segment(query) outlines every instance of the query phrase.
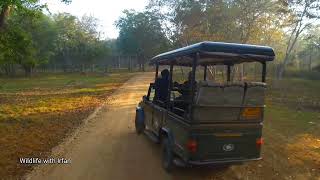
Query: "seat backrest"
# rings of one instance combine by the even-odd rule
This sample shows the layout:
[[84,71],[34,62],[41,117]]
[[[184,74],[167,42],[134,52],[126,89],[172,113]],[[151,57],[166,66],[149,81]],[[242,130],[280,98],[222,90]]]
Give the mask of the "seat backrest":
[[242,100],[244,92],[244,83],[230,83],[232,82],[222,84],[218,83],[204,82],[198,82],[197,93],[195,99],[195,103],[193,111],[193,118],[197,121],[230,121],[237,120],[240,112],[240,105],[242,104]]
[[245,88],[245,84],[240,82],[229,82],[225,84],[223,90],[224,88],[224,105],[227,106],[241,106],[242,104],[243,97]]
[[265,98],[266,84],[258,82],[248,82],[244,83],[240,82],[230,82],[222,84],[220,83],[214,83],[203,81],[198,83],[193,109],[193,116],[194,120],[202,122],[213,121],[231,121],[238,120],[242,110],[241,106],[263,106]]
[[223,103],[223,97],[222,99],[223,93],[223,85],[219,83],[215,83],[204,81],[200,81],[197,86],[197,88],[195,100],[195,104],[198,105],[218,105]]
[[265,105],[265,97],[266,87],[266,83],[258,82],[246,82],[247,90],[246,89],[246,94],[244,102],[244,106],[261,106]]
[[230,82],[222,84],[220,83],[215,83],[204,81],[199,81],[197,89],[198,87],[197,93],[195,99],[195,104],[198,105],[209,105],[230,106],[239,106],[242,104],[242,100],[244,92],[244,83],[236,82],[237,83]]

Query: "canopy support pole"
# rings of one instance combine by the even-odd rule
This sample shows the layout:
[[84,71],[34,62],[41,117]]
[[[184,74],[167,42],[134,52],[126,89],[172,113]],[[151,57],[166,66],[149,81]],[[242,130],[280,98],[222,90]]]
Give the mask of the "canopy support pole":
[[191,101],[187,101],[191,103],[189,105],[188,103],[188,108],[189,112],[188,110],[190,117],[191,120],[193,116],[192,108],[192,105],[194,102],[195,91],[196,87],[195,88],[196,84],[195,81],[196,75],[196,71],[197,63],[200,58],[200,57],[199,53],[196,53],[193,59],[192,70],[192,76],[190,89],[191,91],[189,95],[190,95],[191,99]]
[[227,81],[229,82],[231,79],[231,65],[227,65]]
[[169,111],[170,108],[170,106],[171,92],[173,84],[172,81],[173,77],[172,79],[173,75],[173,64],[171,61],[170,67],[169,82],[168,93],[167,97],[166,106]]
[[156,81],[156,80],[158,77],[159,64],[157,62],[156,64],[156,68],[155,79],[155,83]]
[[266,80],[266,72],[267,74],[266,67],[266,62],[262,62],[262,67],[263,65],[262,70],[262,82],[264,82],[265,84]]

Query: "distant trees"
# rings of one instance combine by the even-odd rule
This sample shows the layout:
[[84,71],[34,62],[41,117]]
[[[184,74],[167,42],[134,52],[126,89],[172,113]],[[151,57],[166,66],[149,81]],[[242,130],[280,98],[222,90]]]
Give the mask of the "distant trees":
[[[286,67],[296,58],[299,58],[298,53],[303,51],[301,44],[305,44],[304,33],[316,33],[310,31],[306,32],[307,29],[312,27],[313,23],[318,22],[319,16],[320,0],[239,0],[235,1],[225,0],[201,0],[197,1],[185,0],[149,0],[148,10],[158,13],[165,23],[171,25],[170,31],[166,33],[170,35],[170,41],[177,47],[185,46],[197,42],[205,40],[244,43],[268,45],[273,47],[276,52],[278,68],[276,68],[276,73],[278,78],[282,77]],[[316,52],[308,50],[311,56],[316,56]],[[239,70],[243,76],[243,67]]]
[[[36,10],[40,10],[43,8],[45,8],[45,5],[43,5],[39,4],[39,0],[1,0],[0,3],[0,30],[3,30],[5,23],[5,21],[8,17],[10,13],[13,9],[17,9],[19,11],[29,10],[31,9]],[[72,1],[70,0],[61,0],[62,2],[69,3]]]
[[320,18],[320,1],[318,0],[293,0],[289,1],[285,1],[285,5],[286,5],[291,16],[288,20],[289,25],[290,29],[289,35],[286,46],[285,56],[282,63],[281,64],[278,73],[278,78],[282,78],[286,66],[291,59],[292,61],[292,52],[300,36],[306,29],[311,27],[313,22],[317,22],[314,20],[319,20]]
[[105,41],[100,40],[100,35],[97,29],[97,19],[90,16],[84,16],[80,19],[78,19],[74,16],[65,13],[56,15],[53,18],[56,25],[57,34],[55,54],[54,63],[55,65],[59,64],[63,66],[65,70],[69,67],[76,67],[82,71],[84,71],[85,67],[90,65],[94,65],[97,61],[101,60],[109,55],[110,51]]
[[[171,32],[171,39],[176,47],[184,46],[204,40],[243,43],[260,44],[269,45],[279,50],[283,48],[283,46],[279,46],[284,39],[284,33],[282,27],[283,21],[279,3],[271,0],[239,0],[235,1],[225,0],[202,0],[198,1],[182,0],[149,0],[149,9],[160,13],[167,23],[172,25],[173,32]],[[238,66],[236,71],[240,73],[241,80],[244,75],[244,66]],[[277,52],[278,55],[282,50]]]
[[278,9],[276,2],[269,0],[240,0],[236,1],[222,0],[205,0],[201,1],[179,0],[150,0],[149,8],[157,12],[160,12],[173,27],[174,31],[172,36],[172,40],[177,42],[177,46],[184,46],[188,44],[205,40],[220,41],[246,43],[255,43],[259,44],[262,41],[268,41],[269,36],[271,36],[276,33],[281,33],[281,27],[278,25],[280,20]]
[[123,12],[124,16],[119,19],[116,23],[117,28],[120,30],[118,39],[117,40],[117,45],[119,52],[123,55],[133,56],[134,55],[138,56],[140,66],[144,71],[144,65],[146,62],[146,60],[159,53],[168,50],[169,42],[164,31],[160,21],[160,18],[153,13],[148,11],[142,12],[136,12],[132,10],[127,10]]
[[314,60],[315,61],[318,60],[319,62],[320,58],[320,25],[314,27],[309,29],[307,33],[303,36],[303,41],[302,41],[300,50],[298,54],[299,58],[301,61],[302,66],[307,67],[308,70],[311,71],[313,70],[313,64],[315,64]]
[[14,11],[8,19],[6,29],[0,34],[0,67],[6,75],[14,75],[18,66],[22,67],[25,72],[26,76],[30,76],[36,67],[47,67],[51,66],[63,68],[66,72],[68,68],[82,70],[83,71],[90,66],[94,69],[94,64],[106,58],[111,53],[105,41],[100,39],[100,35],[97,29],[97,20],[94,18],[89,16],[85,16],[79,19],[74,16],[65,13],[52,16],[48,16],[39,11],[29,10],[31,11]]
[[[41,4],[39,0],[1,0],[0,5],[0,72],[9,75],[14,75],[18,69],[22,68],[27,76],[30,76],[35,69],[61,69],[65,71],[84,71],[88,69],[94,70],[96,64],[104,64],[106,70],[107,64],[119,67],[123,65],[128,65],[128,70],[137,65],[143,70],[147,60],[160,53],[172,49],[188,45],[205,40],[244,43],[268,45],[275,49],[277,59],[273,66],[272,71],[280,79],[287,68],[292,66],[297,69],[302,67],[310,71],[320,64],[319,49],[319,36],[320,0],[196,0],[149,0],[149,4],[144,11],[125,10],[122,15],[114,24],[119,30],[119,35],[117,39],[103,40],[98,30],[98,21],[94,17],[86,16],[79,18],[67,13],[51,15],[46,15],[41,11],[47,7]],[[246,75],[244,66],[235,66],[235,71],[242,77]],[[61,0],[61,1],[69,4],[70,0]],[[134,65],[131,59],[135,58]]]

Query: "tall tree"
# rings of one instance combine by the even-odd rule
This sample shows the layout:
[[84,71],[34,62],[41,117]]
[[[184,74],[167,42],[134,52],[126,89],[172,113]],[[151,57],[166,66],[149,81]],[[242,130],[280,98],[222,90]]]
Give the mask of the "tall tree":
[[56,24],[57,28],[58,34],[56,41],[55,62],[63,66],[66,71],[68,67],[81,66],[82,71],[84,71],[86,66],[92,65],[103,58],[108,56],[110,52],[109,49],[103,40],[100,40],[100,33],[97,31],[98,23],[96,18],[89,16],[83,16],[80,20],[76,17],[66,13],[62,13],[54,16],[54,20]]
[[54,50],[54,42],[56,38],[56,33],[53,22],[50,18],[39,11],[27,11],[17,12],[15,11],[13,15],[8,20],[9,23],[6,31],[2,32],[0,44],[4,47],[0,54],[2,54],[2,60],[4,65],[9,63],[12,67],[12,63],[21,65],[25,71],[26,75],[30,75],[35,67],[40,64],[47,63]]
[[291,0],[289,1],[283,1],[287,6],[292,16],[290,27],[289,37],[287,41],[287,46],[284,59],[279,68],[278,73],[278,78],[280,79],[282,78],[285,71],[285,68],[288,63],[292,58],[292,53],[296,44],[298,40],[298,39],[305,30],[312,25],[313,21],[320,19],[320,0]]
[[[240,0],[236,1],[226,0],[202,0],[198,1],[186,0],[151,0],[148,7],[159,12],[165,12],[163,15],[174,25],[175,33],[173,41],[180,41],[180,46],[205,40],[220,41],[245,43],[250,42],[258,43],[263,39],[261,31],[265,31],[270,28],[278,32],[281,31],[279,23],[282,19],[279,11],[276,2],[271,0]],[[261,26],[264,22],[268,25]]]
[[[16,8],[21,11],[22,10],[26,8],[29,9],[40,9],[45,8],[45,5],[43,5],[39,4],[39,0],[1,0],[0,3],[0,30],[4,28],[6,18],[7,18],[11,10],[12,9]],[[69,3],[72,1],[70,0],[61,0],[62,2]]]
[[[185,46],[189,44],[205,40],[231,42],[242,43],[262,44],[275,46],[276,50],[281,49],[283,44],[279,43],[285,35],[282,30],[285,15],[288,12],[283,11],[282,4],[279,4],[278,1],[268,0],[239,0],[235,1],[231,0],[201,0],[197,1],[189,0],[150,0],[148,8],[161,13],[162,12],[167,21],[173,24],[175,31],[172,40],[177,47]],[[236,67],[240,73],[240,78],[242,79],[244,75],[244,65]],[[282,54],[278,53],[276,54],[282,56]]]
[[168,46],[168,40],[162,28],[159,18],[152,13],[147,11],[143,12],[136,12],[132,10],[124,10],[124,16],[119,19],[116,23],[117,28],[120,30],[118,40],[117,39],[118,48],[123,55],[127,55],[131,56],[135,55],[139,57],[140,61],[141,68],[144,69],[145,60],[159,53],[166,50]]
[[319,25],[312,27],[308,32],[304,34],[304,36],[302,40],[303,48],[302,46],[301,50],[298,55],[299,55],[300,61],[302,61],[302,65],[308,65],[306,66],[309,71],[312,71],[314,66],[315,65],[320,64],[320,25]]

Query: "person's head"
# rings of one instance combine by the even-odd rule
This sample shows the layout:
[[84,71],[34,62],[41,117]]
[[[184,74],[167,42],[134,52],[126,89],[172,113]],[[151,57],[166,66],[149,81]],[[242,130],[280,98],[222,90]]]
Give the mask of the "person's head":
[[168,79],[169,77],[169,70],[167,69],[165,69],[161,71],[161,77],[165,79]]

